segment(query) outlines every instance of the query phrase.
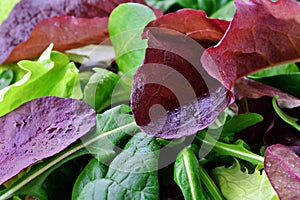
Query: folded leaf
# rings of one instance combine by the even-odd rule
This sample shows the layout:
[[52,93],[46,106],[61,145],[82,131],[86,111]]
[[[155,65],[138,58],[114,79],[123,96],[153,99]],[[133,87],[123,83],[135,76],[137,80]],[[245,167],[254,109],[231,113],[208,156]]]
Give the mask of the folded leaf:
[[265,153],[265,162],[264,164],[266,173],[270,181],[277,193],[281,200],[300,199],[300,158],[292,151],[286,147],[280,144],[276,144],[268,147]]
[[197,41],[205,48],[209,47],[218,43],[223,36],[229,25],[229,21],[222,20],[216,19],[209,19],[206,15],[204,11],[201,10],[183,9],[173,13],[167,14],[149,23],[146,27],[156,27],[165,28],[177,31],[188,36]]
[[[232,100],[232,93],[226,89],[216,80],[210,77],[203,69],[199,60],[204,49],[199,43],[182,33],[169,29],[158,27],[148,27],[146,34],[148,41],[148,46],[146,53],[144,64],[137,71],[134,77],[134,82],[132,87],[131,100],[132,109],[136,122],[144,132],[163,138],[179,138],[184,136],[193,134],[211,124]],[[208,34],[206,38],[201,38],[201,41],[212,41]],[[204,14],[199,15],[209,22]],[[185,31],[181,29],[181,32],[188,33],[190,30]],[[181,14],[173,20],[180,19]],[[214,24],[213,19],[210,23]],[[205,27],[199,27],[200,30]],[[191,9],[190,12],[195,13]],[[197,16],[200,13],[196,12]]]
[[[56,16],[64,15],[77,17],[79,18],[108,17],[109,15],[115,7],[122,3],[129,2],[135,2],[145,4],[145,0],[111,0],[113,1],[99,0],[92,1],[86,0],[57,0],[53,1],[33,0],[23,0],[15,6],[6,21],[3,22],[0,27],[0,63],[11,61],[18,61],[14,57],[7,59],[14,48],[19,44],[27,40],[35,26],[44,19],[50,18]],[[57,37],[58,33],[63,29],[53,22],[48,28],[53,30],[56,28],[55,35],[51,35],[51,38]],[[62,41],[75,31],[83,32],[83,30],[72,29],[74,30],[63,35],[61,33],[59,36],[62,40],[56,39],[57,40]],[[98,34],[92,30],[89,35],[97,36],[104,30],[99,30]],[[78,28],[82,28],[86,31],[91,30],[82,24]],[[66,43],[64,49],[72,49]],[[80,38],[75,44],[79,45]],[[95,24],[91,27],[100,27]],[[81,43],[81,47],[87,44]],[[85,22],[87,21],[80,21],[77,23]],[[47,30],[43,34],[47,34]],[[29,52],[33,55],[35,53]],[[51,39],[49,38],[47,42]]]
[[23,169],[38,161],[51,156],[59,152],[93,129],[96,125],[95,111],[86,104],[80,101],[72,99],[67,99],[56,97],[41,97],[43,98],[36,99],[24,104],[17,109],[0,118],[0,148],[2,149],[0,155],[0,185],[17,174]]
[[242,0],[236,0],[235,4],[237,8],[234,17],[228,30],[221,41],[218,45],[207,50],[202,56],[201,61],[204,67],[210,75],[219,80],[225,87],[229,89],[233,87],[235,80],[250,73],[257,71],[260,69],[277,65],[284,63],[288,63],[300,60],[300,39],[299,35],[300,29],[300,18],[299,14],[300,7],[300,3],[294,0],[278,0],[274,2],[270,0],[251,0],[247,3]]

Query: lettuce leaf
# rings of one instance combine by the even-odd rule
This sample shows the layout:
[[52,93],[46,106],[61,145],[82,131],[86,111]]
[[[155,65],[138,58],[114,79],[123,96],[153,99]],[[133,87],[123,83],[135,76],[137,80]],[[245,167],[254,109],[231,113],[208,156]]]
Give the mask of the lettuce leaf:
[[224,166],[216,168],[212,170],[211,174],[216,181],[217,184],[220,188],[223,194],[227,200],[238,200],[243,199],[252,200],[262,200],[266,199],[273,200],[279,199],[276,193],[272,187],[264,171],[260,172],[261,165],[258,165],[253,174],[249,174],[247,170],[244,172],[241,171],[240,165],[237,160],[231,167],[227,168]]
[[24,76],[18,81],[11,85],[4,88],[0,91],[0,117],[15,109],[24,103],[39,97],[46,96],[51,96],[68,97],[72,96],[73,91],[78,75],[78,71],[74,63],[70,63],[69,58],[65,55],[61,53],[57,52],[52,52],[53,45],[50,45],[37,61],[27,61],[25,60],[18,63],[19,68],[20,68],[26,72]]

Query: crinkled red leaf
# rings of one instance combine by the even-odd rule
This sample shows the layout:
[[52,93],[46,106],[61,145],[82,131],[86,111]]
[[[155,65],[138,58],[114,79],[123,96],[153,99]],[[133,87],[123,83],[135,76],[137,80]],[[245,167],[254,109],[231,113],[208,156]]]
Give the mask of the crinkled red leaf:
[[237,98],[240,99],[244,97],[249,98],[260,98],[264,96],[274,97],[274,96],[278,95],[279,97],[277,100],[279,106],[283,108],[292,108],[300,106],[300,101],[299,99],[280,90],[271,86],[246,78],[242,78],[242,79],[237,80],[234,87],[234,91]]
[[42,97],[24,104],[15,110],[0,118],[0,185],[17,174],[23,169],[38,161],[51,156],[59,152],[90,131],[96,126],[96,115],[94,110],[86,104],[78,100],[55,97]]
[[228,89],[232,88],[236,79],[258,70],[283,63],[300,60],[300,3],[295,0],[277,0],[275,3],[270,0],[249,0],[249,3],[242,0],[235,0],[236,12],[228,30],[218,45],[207,50],[203,55],[201,59],[203,66],[208,72],[212,76],[220,81]]
[[149,23],[147,27],[158,27],[175,30],[182,33],[199,42],[204,48],[209,47],[218,43],[223,36],[227,29],[229,25],[229,21],[222,20],[218,19],[209,19],[204,11],[201,10],[183,9],[176,12],[165,15]]
[[48,18],[43,20],[35,26],[29,39],[21,43],[14,48],[9,56],[4,62],[13,62],[26,59],[36,58],[46,49],[49,44],[54,43],[54,50],[63,51],[70,49],[79,47],[90,44],[98,44],[100,43],[109,37],[108,32],[108,17],[100,18],[77,18],[73,16],[55,16],[57,17]]
[[268,147],[265,153],[265,157],[264,168],[269,179],[272,185],[276,191],[281,200],[285,200],[300,199],[300,158],[292,151],[288,148],[280,144],[276,144]]
[[144,63],[137,71],[134,77],[131,96],[131,104],[136,123],[147,133],[163,138],[177,138],[193,134],[211,124],[222,111],[227,107],[231,100],[231,92],[226,89],[216,80],[211,78],[202,68],[200,61],[201,54],[204,50],[199,43],[187,36],[176,31],[158,27],[160,28],[151,28],[147,29],[148,46]]
[[[92,1],[88,0],[53,0],[49,1],[41,0],[23,0],[17,4],[11,12],[7,20],[2,23],[0,27],[0,63],[2,63],[6,60],[17,60],[12,58],[8,59],[7,58],[15,47],[22,42],[26,41],[29,37],[34,27],[40,22],[44,19],[56,16],[64,15],[73,16],[81,18],[108,17],[109,15],[115,7],[122,3],[129,2],[134,2],[144,4],[146,4],[144,0],[96,0]],[[161,15],[159,11],[155,10],[157,15]],[[60,35],[61,38],[68,37],[65,35]],[[55,32],[55,36],[49,36],[54,37],[59,34]],[[57,32],[59,32],[59,27],[57,27]],[[53,23],[51,26],[55,26]],[[102,30],[98,30],[101,32]]]

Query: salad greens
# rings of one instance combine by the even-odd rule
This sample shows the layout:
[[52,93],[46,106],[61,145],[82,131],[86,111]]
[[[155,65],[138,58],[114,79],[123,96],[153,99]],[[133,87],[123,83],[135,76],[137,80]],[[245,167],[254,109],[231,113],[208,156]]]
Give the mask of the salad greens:
[[[299,179],[300,154],[299,117],[300,108],[299,81],[299,51],[300,3],[295,0],[167,0],[116,0],[112,1],[98,0],[94,1],[82,0],[71,2],[60,0],[51,2],[28,0],[23,0],[14,7],[9,16],[0,26],[0,185],[0,199],[36,199],[40,200],[57,199],[161,199],[212,200],[258,199],[300,199],[300,186]],[[0,2],[0,9],[14,5],[15,1],[3,6]],[[0,21],[7,17],[7,11],[0,14]]]

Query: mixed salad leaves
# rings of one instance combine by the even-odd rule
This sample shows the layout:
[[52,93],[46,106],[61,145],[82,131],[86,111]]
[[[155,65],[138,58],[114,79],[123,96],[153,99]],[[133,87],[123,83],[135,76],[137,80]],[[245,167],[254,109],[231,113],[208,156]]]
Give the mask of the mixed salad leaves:
[[0,21],[0,139],[0,199],[187,199],[300,199],[299,167],[300,163],[299,111],[300,105],[300,74],[298,62],[300,58],[300,2],[293,0],[166,0],[119,0],[107,1],[67,0],[47,1],[24,0],[1,3]]

